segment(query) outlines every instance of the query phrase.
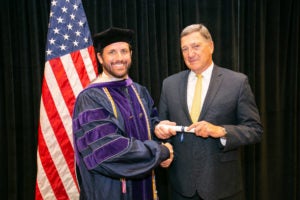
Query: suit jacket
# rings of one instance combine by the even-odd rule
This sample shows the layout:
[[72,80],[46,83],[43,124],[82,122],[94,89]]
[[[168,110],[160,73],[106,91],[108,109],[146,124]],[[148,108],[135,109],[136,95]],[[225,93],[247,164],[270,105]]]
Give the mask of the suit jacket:
[[[247,76],[237,72],[214,65],[210,83],[203,105],[199,121],[205,120],[213,124],[222,126],[227,130],[226,143],[225,148],[220,142],[220,138],[202,138],[189,133],[179,133],[170,139],[174,149],[174,160],[170,167],[170,180],[172,188],[178,192],[186,196],[192,196],[197,191],[200,196],[207,200],[211,200],[218,199],[230,196],[242,191],[243,186],[241,167],[241,161],[239,147],[249,144],[253,144],[260,141],[263,133],[258,110],[256,105],[254,96],[249,85]],[[167,119],[175,122],[179,125],[188,126],[192,124],[187,105],[187,83],[190,70],[185,70],[166,78],[163,82],[162,91],[159,106],[159,115],[161,120]]]

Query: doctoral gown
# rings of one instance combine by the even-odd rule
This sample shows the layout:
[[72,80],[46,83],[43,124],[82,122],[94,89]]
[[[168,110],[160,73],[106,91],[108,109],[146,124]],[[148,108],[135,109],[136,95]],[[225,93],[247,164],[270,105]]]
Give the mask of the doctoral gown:
[[167,148],[156,141],[152,140],[152,136],[154,127],[159,121],[157,111],[147,89],[129,79],[119,81],[96,83],[92,84],[81,92],[78,96],[75,103],[73,115],[73,127],[74,145],[76,160],[76,172],[80,189],[80,199],[103,200],[119,200],[123,199],[132,200],[150,200],[155,199],[155,179],[153,169],[170,156]]

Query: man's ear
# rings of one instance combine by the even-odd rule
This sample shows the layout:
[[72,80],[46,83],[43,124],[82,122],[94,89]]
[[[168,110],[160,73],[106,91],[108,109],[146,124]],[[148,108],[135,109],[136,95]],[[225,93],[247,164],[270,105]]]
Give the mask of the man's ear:
[[213,54],[214,50],[214,42],[212,40],[210,46],[211,50],[211,54]]
[[97,55],[98,60],[100,63],[101,65],[103,63],[103,59],[102,58],[101,53],[98,52],[96,55]]

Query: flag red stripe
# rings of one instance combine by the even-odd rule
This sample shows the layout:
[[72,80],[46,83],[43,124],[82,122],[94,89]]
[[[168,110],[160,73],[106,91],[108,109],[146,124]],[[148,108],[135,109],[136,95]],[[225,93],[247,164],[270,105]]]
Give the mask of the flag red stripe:
[[68,108],[70,116],[73,111],[73,107],[75,102],[75,97],[74,93],[67,76],[60,58],[56,58],[48,61],[52,69],[59,87],[61,91],[61,93]]
[[36,182],[35,193],[35,200],[42,200],[43,199],[41,195],[41,193],[39,189],[38,185]]
[[68,196],[65,189],[61,179],[57,170],[50,154],[48,150],[47,146],[45,142],[43,133],[40,126],[39,127],[38,131],[39,135],[38,142],[39,142],[38,155],[39,155],[41,159],[41,163],[43,167],[48,179],[53,181],[50,181],[51,186],[56,197],[65,197],[65,199],[68,199]]
[[89,82],[89,78],[86,70],[84,66],[85,65],[82,57],[80,53],[80,51],[75,51],[77,52],[74,52],[70,54],[74,64],[76,70],[82,85],[86,85],[86,82]]
[[51,95],[47,84],[43,84],[43,92],[42,97],[44,102],[47,102],[43,105],[45,106],[45,110],[47,114],[49,120],[58,143],[60,147],[64,157],[72,174],[74,180],[76,183],[76,179],[74,165],[74,151],[70,140],[68,136],[56,107],[53,99]]

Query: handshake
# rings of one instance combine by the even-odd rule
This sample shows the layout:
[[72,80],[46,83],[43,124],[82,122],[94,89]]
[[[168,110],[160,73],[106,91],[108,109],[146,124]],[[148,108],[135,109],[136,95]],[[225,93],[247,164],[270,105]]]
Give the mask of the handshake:
[[[175,126],[177,125],[173,122],[167,121],[161,121],[155,128],[155,135],[160,139],[167,139],[175,135],[176,135],[177,132],[192,132],[195,130],[188,130],[187,127],[181,126]],[[174,158],[174,154],[173,147],[169,142],[161,144],[168,148],[170,153],[170,157],[166,160],[162,162],[161,162],[160,166],[165,168],[169,167],[172,162]]]

